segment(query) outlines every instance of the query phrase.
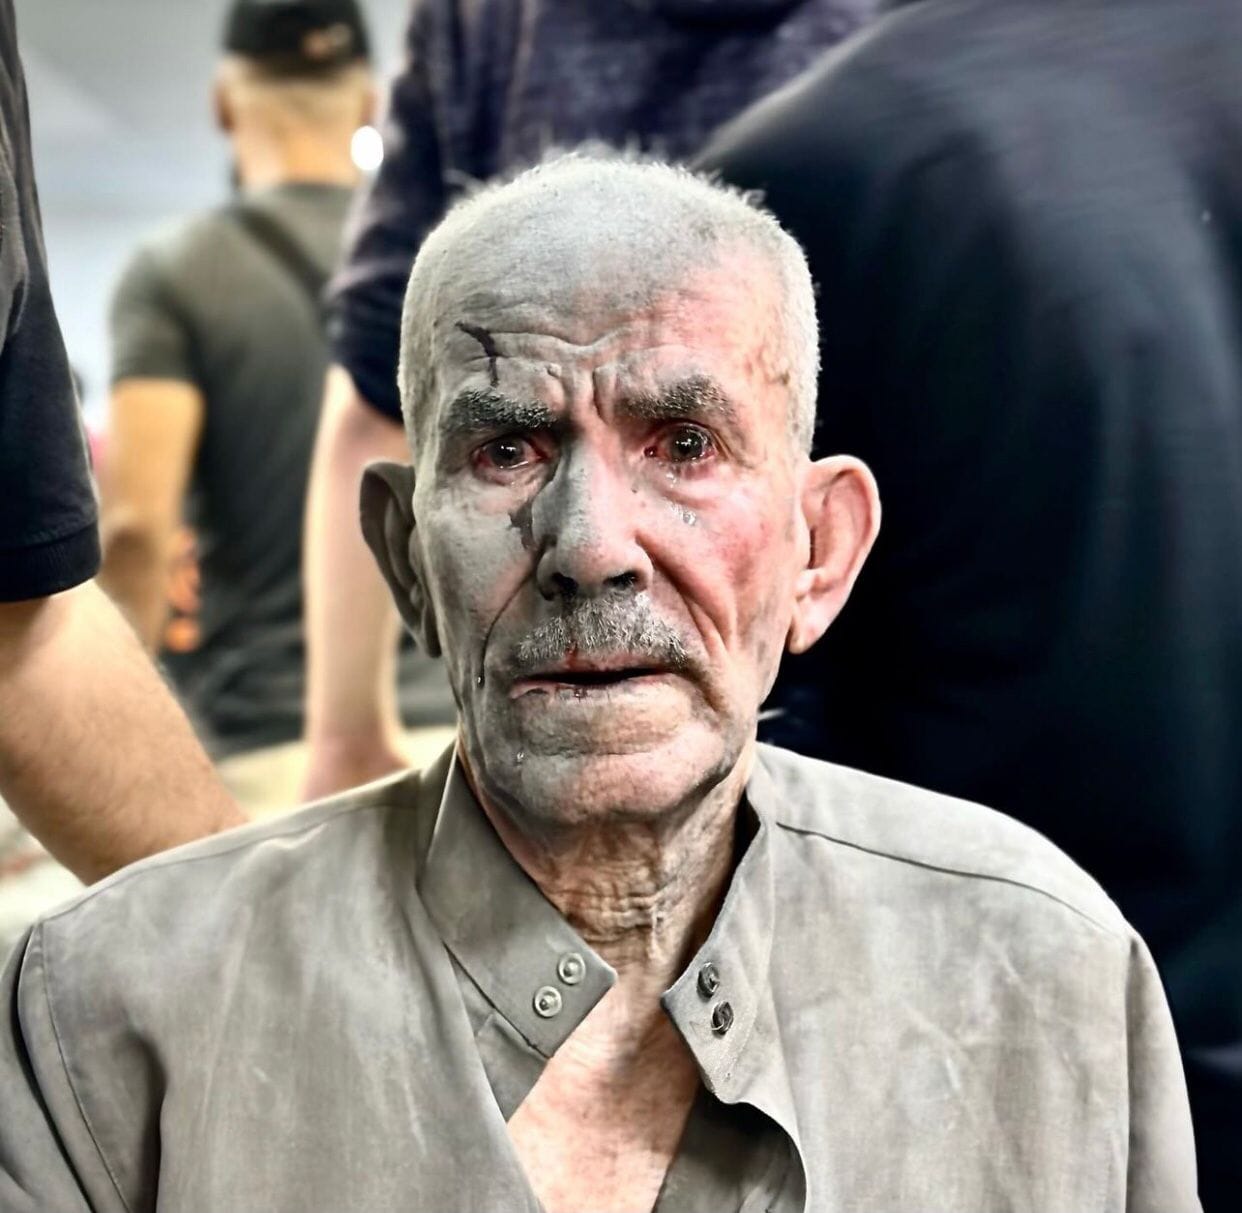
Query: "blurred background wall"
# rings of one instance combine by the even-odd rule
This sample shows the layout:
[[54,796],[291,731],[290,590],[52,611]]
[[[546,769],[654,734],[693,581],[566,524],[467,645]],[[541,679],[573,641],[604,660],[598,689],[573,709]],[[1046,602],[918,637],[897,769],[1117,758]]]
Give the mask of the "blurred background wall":
[[[54,294],[71,359],[83,377],[88,418],[99,420],[107,391],[106,310],[110,288],[122,264],[140,238],[162,224],[226,199],[229,189],[229,162],[224,142],[214,127],[210,96],[226,0],[15,0],[20,42],[30,96],[35,157]],[[380,79],[388,79],[400,61],[402,32],[408,0],[361,0],[369,19]]]

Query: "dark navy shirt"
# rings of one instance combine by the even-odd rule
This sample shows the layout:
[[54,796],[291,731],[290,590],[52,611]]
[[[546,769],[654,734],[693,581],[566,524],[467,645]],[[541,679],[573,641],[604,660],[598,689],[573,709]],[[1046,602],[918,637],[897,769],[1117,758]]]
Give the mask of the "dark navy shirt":
[[31,155],[26,90],[18,54],[12,0],[0,3],[0,602],[44,597],[88,580],[97,570],[100,557],[96,505],[81,420],[64,345],[51,300]]
[[394,87],[385,135],[386,161],[355,215],[349,259],[333,289],[333,350],[369,403],[396,419],[400,414],[396,382],[399,323],[403,295],[417,247],[464,185],[537,160],[550,146],[598,140],[684,158],[698,150],[712,130],[755,100],[787,82],[873,14],[879,0],[415,0],[408,32],[408,62]]
[[878,542],[841,617],[811,652],[783,663],[767,736],[807,753],[994,805],[1046,834],[1097,877],[1151,946],[1167,985],[1186,1059],[1208,1212],[1235,1207],[1242,1182],[1242,412],[1242,5],[1236,0],[927,0],[893,12],[789,90],[738,122],[704,160],[737,186],[762,190],[779,219],[804,243],[819,290],[821,361],[818,449],[862,456],[876,473],[885,515]]

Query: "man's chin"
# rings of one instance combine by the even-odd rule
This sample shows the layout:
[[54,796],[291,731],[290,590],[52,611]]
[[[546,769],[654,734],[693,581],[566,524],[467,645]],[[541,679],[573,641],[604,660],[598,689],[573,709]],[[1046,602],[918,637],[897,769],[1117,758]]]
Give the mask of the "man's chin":
[[509,704],[513,725],[528,755],[580,755],[583,759],[646,752],[666,747],[694,718],[696,698],[691,684],[676,675],[662,674],[627,679],[612,684],[587,686],[531,680],[516,685]]
[[533,744],[497,764],[489,754],[487,780],[529,817],[567,826],[607,820],[655,820],[675,812],[704,794],[731,770],[738,756],[724,753],[718,736],[691,726],[661,737],[649,737],[644,745],[632,732],[621,746],[614,739],[604,747],[560,747],[551,751]]

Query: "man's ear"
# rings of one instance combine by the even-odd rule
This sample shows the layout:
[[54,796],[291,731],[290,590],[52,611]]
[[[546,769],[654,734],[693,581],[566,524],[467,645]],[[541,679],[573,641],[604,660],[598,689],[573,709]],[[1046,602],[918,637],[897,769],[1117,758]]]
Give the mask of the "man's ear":
[[414,469],[407,465],[385,461],[369,463],[364,473],[360,491],[361,524],[365,539],[376,560],[406,625],[428,655],[440,656],[440,645],[433,607],[424,582],[418,552],[413,509]]
[[808,649],[823,635],[846,601],[864,561],[875,540],[880,524],[880,502],[874,478],[864,463],[850,456],[833,456],[811,464],[802,494],[802,508],[810,539],[807,566],[797,577],[793,611],[787,641],[789,651],[797,654]]
[[221,76],[217,75],[213,85],[212,96],[213,115],[217,128],[226,135],[232,133],[234,125],[233,109],[227,86]]
[[374,83],[368,78],[363,94],[362,111],[359,126],[371,126],[375,125],[380,109],[379,93]]

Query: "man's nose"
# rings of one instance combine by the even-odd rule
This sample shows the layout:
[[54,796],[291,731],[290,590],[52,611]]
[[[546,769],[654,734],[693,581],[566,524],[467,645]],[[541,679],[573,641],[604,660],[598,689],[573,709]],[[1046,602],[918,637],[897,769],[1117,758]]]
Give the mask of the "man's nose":
[[639,591],[648,588],[651,578],[651,563],[638,539],[636,527],[636,498],[629,485],[604,459],[576,455],[563,459],[557,473],[537,497],[531,518],[540,556],[537,568],[537,585],[545,598],[592,597],[619,590]]

